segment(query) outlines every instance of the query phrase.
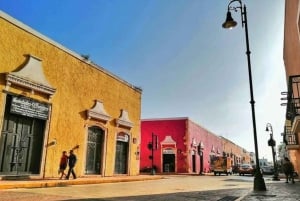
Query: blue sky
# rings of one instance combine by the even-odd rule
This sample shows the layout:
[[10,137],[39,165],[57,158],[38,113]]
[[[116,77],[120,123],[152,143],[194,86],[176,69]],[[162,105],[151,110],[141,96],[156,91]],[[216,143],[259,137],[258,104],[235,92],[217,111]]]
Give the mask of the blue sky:
[[[218,135],[222,135],[250,151],[254,151],[253,135],[247,65],[245,37],[245,31],[241,25],[241,17],[240,12],[232,13],[233,18],[238,22],[238,26],[231,30],[225,30],[221,26],[225,19],[229,1],[225,0],[95,0],[91,1],[75,0],[57,0],[45,1],[23,0],[14,1],[2,0],[0,4],[0,9],[20,21],[69,49],[79,54],[89,55],[92,61],[129,82],[143,89],[142,102],[142,118],[188,117],[195,122]],[[260,158],[264,157],[271,160],[271,149],[266,145],[270,135],[264,131],[267,122],[272,123],[275,139],[277,143],[281,142],[285,116],[285,107],[280,106],[280,92],[286,91],[285,76],[283,61],[283,37],[284,1],[264,0],[243,0],[247,7],[253,81],[259,151]]]

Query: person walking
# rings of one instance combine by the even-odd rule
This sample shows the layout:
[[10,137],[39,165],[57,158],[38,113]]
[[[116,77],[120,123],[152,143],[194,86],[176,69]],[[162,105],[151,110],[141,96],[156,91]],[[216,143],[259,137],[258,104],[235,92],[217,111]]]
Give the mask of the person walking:
[[62,177],[67,175],[64,173],[66,172],[64,172],[67,166],[68,160],[67,152],[65,151],[63,151],[62,154],[60,161],[59,168],[59,173],[61,174],[60,179],[64,178]]
[[286,182],[284,183],[288,183],[289,181],[290,178],[293,184],[294,182],[295,184],[294,177],[294,167],[292,163],[290,162],[289,158],[285,157],[282,165],[283,171],[286,177]]
[[73,150],[70,150],[68,160],[69,170],[68,168],[68,173],[66,177],[67,181],[69,179],[70,175],[71,173],[72,175],[74,180],[75,178],[76,180],[76,175],[74,169],[77,159],[75,153],[74,155]]

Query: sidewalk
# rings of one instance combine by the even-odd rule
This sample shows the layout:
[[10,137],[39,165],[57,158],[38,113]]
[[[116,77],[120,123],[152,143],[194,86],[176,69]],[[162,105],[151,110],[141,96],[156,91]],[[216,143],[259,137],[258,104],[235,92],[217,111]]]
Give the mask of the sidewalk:
[[[125,176],[103,177],[94,178],[85,177],[81,178],[66,180],[61,180],[53,178],[43,179],[17,180],[0,180],[0,189],[29,188],[55,187],[64,186],[75,185],[94,184],[107,183],[122,182],[137,181],[154,180],[163,179],[166,175],[140,175],[136,176]],[[285,183],[285,179],[282,177],[280,181],[274,181],[266,180],[266,185],[267,191],[252,191],[252,189],[243,192],[239,189],[230,189],[232,200],[229,195],[226,198],[227,201],[291,201],[300,201],[300,182],[297,178],[295,181],[295,184],[289,183]],[[197,200],[203,200],[199,196]]]
[[93,178],[89,177],[84,177],[75,179],[65,180],[63,179],[61,180],[57,178],[36,179],[18,180],[0,180],[0,189],[26,188],[31,188],[52,187],[64,186],[73,185],[94,184],[105,183],[122,182],[135,181],[154,180],[158,179],[162,179],[164,177],[161,175],[138,175],[136,176],[124,176],[102,177]]
[[299,201],[300,199],[300,182],[297,180],[295,180],[295,184],[290,183],[292,182],[286,183],[285,184],[285,179],[281,179],[280,181],[275,181],[270,183],[266,183],[266,185],[267,191],[252,191],[248,194],[240,199],[238,200],[245,201],[262,201],[260,200],[267,201]]

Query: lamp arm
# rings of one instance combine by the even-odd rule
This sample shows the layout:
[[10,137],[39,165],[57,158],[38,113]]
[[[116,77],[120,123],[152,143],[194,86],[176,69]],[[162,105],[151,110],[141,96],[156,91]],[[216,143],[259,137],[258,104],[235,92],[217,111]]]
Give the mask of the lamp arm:
[[[242,1],[240,0],[231,0],[228,5],[228,11],[232,10],[236,12],[237,12],[237,9],[240,9],[241,13],[241,17],[242,27],[244,27],[244,23],[246,22],[245,16],[246,14],[247,13],[243,12],[242,7]],[[233,3],[235,2],[239,2],[240,6],[229,6]]]
[[[235,10],[236,12],[236,8],[241,8],[242,7],[242,3],[241,0],[231,0],[228,5],[228,10]],[[239,2],[240,6],[238,7],[230,7],[230,5],[234,2]]]

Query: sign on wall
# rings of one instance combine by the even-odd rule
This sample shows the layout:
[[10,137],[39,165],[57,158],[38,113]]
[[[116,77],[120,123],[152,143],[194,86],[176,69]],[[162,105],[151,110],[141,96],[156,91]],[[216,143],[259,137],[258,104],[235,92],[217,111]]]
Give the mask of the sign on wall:
[[124,133],[119,133],[117,136],[117,141],[128,142],[129,140],[129,135],[128,135]]
[[163,152],[163,154],[175,154],[175,150],[173,149],[164,149]]
[[49,112],[49,105],[35,101],[31,99],[29,99],[22,97],[12,97],[10,112],[13,113],[29,117],[46,120],[47,118],[48,120]]

